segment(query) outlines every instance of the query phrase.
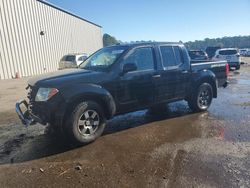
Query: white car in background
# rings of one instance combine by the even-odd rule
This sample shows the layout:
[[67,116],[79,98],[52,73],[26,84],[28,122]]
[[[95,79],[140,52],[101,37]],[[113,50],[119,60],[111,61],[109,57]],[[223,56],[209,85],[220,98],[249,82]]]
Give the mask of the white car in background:
[[250,50],[248,50],[245,54],[246,57],[250,57]]
[[218,49],[215,53],[214,57],[211,59],[215,61],[222,60],[223,60],[227,61],[230,68],[235,67],[236,70],[239,70],[240,69],[240,65],[241,61],[240,55],[237,49],[235,48],[225,48],[221,49]]
[[59,65],[59,70],[63,69],[72,68],[76,68],[89,57],[88,56],[86,53],[81,53],[83,54],[70,54],[63,56],[64,57],[60,60]]
[[246,56],[249,51],[249,49],[239,49],[239,52],[241,56]]

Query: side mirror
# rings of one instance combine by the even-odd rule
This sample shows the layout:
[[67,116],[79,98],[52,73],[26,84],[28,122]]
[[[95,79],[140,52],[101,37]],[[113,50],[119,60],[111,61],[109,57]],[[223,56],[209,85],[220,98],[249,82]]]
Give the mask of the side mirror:
[[126,72],[136,71],[137,69],[137,65],[134,63],[126,63],[123,67],[123,74],[128,73]]

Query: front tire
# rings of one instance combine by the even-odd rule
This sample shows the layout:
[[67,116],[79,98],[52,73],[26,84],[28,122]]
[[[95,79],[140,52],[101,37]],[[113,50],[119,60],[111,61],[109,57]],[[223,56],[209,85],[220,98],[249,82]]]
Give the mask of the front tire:
[[239,70],[240,69],[240,65],[237,65],[236,70]]
[[103,111],[100,105],[93,101],[87,101],[81,103],[76,106],[66,124],[66,130],[65,128],[66,133],[73,142],[82,145],[90,143],[94,141],[99,137],[101,136],[104,130],[106,123],[106,119],[104,115]]
[[195,112],[199,112],[206,111],[209,107],[211,104],[213,96],[213,91],[212,86],[208,83],[204,83],[200,85],[192,95],[188,101],[188,104],[191,109]]

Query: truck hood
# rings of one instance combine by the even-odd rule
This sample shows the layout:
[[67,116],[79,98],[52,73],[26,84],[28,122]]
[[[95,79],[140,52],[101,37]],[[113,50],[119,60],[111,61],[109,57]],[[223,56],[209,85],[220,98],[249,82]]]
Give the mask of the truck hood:
[[62,70],[45,74],[38,76],[35,77],[28,80],[28,85],[33,86],[35,85],[48,87],[49,86],[59,86],[64,83],[65,84],[68,82],[72,82],[78,80],[82,82],[83,80],[82,78],[84,77],[85,82],[88,82],[89,78],[88,80],[87,77],[92,77],[98,73],[93,71],[81,69],[64,69],[66,70]]

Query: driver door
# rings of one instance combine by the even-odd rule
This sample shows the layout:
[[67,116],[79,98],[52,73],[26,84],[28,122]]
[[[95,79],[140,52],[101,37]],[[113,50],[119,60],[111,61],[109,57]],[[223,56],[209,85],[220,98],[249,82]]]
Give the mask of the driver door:
[[153,103],[155,98],[154,93],[155,89],[154,82],[155,66],[154,49],[150,46],[146,46],[144,47],[140,47],[132,49],[124,58],[121,63],[123,68],[123,66],[128,63],[136,64],[137,70],[126,73],[120,76],[117,89],[118,111],[123,112],[127,112],[147,106]]

